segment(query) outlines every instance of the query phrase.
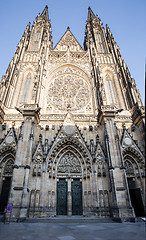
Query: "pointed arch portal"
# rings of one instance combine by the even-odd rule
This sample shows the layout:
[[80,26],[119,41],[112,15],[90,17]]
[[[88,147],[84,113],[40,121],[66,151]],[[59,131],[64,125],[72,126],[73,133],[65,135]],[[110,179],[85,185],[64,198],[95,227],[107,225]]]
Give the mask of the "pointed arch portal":
[[[50,187],[49,196],[49,201],[54,203],[54,206],[51,202],[51,208],[54,214],[61,215],[69,215],[67,216],[76,215],[80,215],[84,214],[90,210],[90,205],[91,191],[88,190],[88,185],[90,184],[92,185],[91,179],[92,167],[92,158],[90,153],[84,142],[80,136],[77,127],[72,135],[67,133],[66,125],[62,129],[58,137],[58,141],[56,141],[47,157],[48,167],[48,174],[53,186],[53,193]],[[64,136],[64,131],[68,137],[61,137]]]
[[14,160],[14,156],[10,153],[8,154],[6,154],[1,163],[0,166],[2,170],[2,180],[0,184],[0,212],[4,212],[7,205],[10,191],[12,178],[13,170]]
[[144,202],[142,194],[141,176],[139,167],[136,155],[129,151],[125,151],[124,156],[124,167],[125,165],[126,174],[129,190],[130,197],[131,203],[134,209],[135,214],[137,217],[144,216],[145,216],[144,206]]
[[68,150],[61,156],[57,166],[57,215],[82,215],[82,181],[81,183],[82,175],[82,170],[80,160],[79,160],[77,155],[71,149],[69,150]]

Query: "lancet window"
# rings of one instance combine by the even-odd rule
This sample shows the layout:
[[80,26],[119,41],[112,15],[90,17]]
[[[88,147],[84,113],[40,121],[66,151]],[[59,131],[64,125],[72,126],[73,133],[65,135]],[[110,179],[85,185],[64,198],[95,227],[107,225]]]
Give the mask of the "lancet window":
[[108,99],[110,104],[116,104],[116,101],[113,88],[112,81],[110,77],[109,76],[108,74],[106,77],[106,83],[108,95]]
[[37,51],[38,50],[38,46],[40,37],[40,31],[37,31],[35,38],[34,44],[33,47],[33,51]]
[[104,49],[102,40],[101,35],[100,33],[97,33],[97,40],[99,48],[99,52],[102,53],[104,53]]
[[22,97],[22,102],[27,102],[28,98],[29,91],[30,87],[31,79],[31,74],[29,73],[26,78],[24,87]]
[[101,36],[101,34],[99,33],[97,33],[97,39],[98,43],[102,43]]

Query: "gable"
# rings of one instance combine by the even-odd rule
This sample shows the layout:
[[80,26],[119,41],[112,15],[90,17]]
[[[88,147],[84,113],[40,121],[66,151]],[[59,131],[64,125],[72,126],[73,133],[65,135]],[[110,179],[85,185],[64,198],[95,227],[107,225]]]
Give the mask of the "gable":
[[138,145],[134,140],[126,129],[124,129],[123,132],[121,140],[121,142],[123,154],[127,152],[127,151],[134,152],[134,155],[135,153],[138,157],[140,161],[140,159],[143,160],[144,158],[143,154],[138,146]]
[[95,156],[96,160],[98,163],[102,163],[105,162],[105,157],[102,149],[100,143],[98,143],[96,150]]
[[9,130],[9,131],[4,139],[0,145],[0,148],[2,148],[6,146],[16,147],[17,143],[17,139],[15,131],[13,127]]
[[57,44],[54,49],[56,51],[67,51],[68,49],[73,52],[75,52],[84,51],[81,46],[78,42],[74,36],[71,32],[69,28],[68,28],[64,35],[63,36]]
[[43,152],[42,147],[40,142],[39,142],[36,148],[35,152],[33,156],[33,160],[34,158],[36,160],[38,157],[39,155],[41,159],[43,156]]

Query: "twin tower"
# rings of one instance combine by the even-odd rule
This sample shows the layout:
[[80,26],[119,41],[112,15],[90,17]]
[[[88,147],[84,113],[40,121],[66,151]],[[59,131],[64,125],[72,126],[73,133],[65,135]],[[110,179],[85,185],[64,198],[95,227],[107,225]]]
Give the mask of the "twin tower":
[[46,217],[60,215],[80,215],[89,216],[94,215],[100,218],[133,219],[137,216],[143,216],[145,212],[144,205],[144,186],[145,178],[144,149],[144,109],[139,92],[133,79],[121,55],[120,50],[108,26],[104,28],[100,19],[93,12],[89,7],[85,31],[84,48],[80,45],[68,27],[65,33],[53,49],[50,20],[48,18],[48,9],[47,5],[42,13],[37,16],[31,28],[29,23],[16,49],[14,57],[10,63],[6,72],[0,83],[0,211],[4,212],[8,205],[11,206],[11,214],[12,220],[36,217]]

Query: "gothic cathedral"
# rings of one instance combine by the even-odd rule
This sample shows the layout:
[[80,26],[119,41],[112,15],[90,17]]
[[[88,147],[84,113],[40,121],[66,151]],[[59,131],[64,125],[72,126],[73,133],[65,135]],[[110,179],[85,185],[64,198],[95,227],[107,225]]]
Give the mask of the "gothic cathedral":
[[85,30],[84,49],[78,42],[69,27],[54,48],[53,46],[50,21],[48,17],[48,7],[46,6],[43,12],[37,16],[32,26],[28,24],[18,45],[14,56],[8,67],[6,74],[2,78],[0,85],[0,212],[6,211],[8,205],[12,204],[12,219],[47,217],[59,215],[73,216],[71,215],[96,216],[100,218],[108,218],[133,219],[138,216],[144,216],[145,212],[144,204],[145,174],[144,154],[145,149],[144,142],[144,108],[139,91],[121,55],[120,50],[108,26],[104,28],[101,21],[89,7]]

